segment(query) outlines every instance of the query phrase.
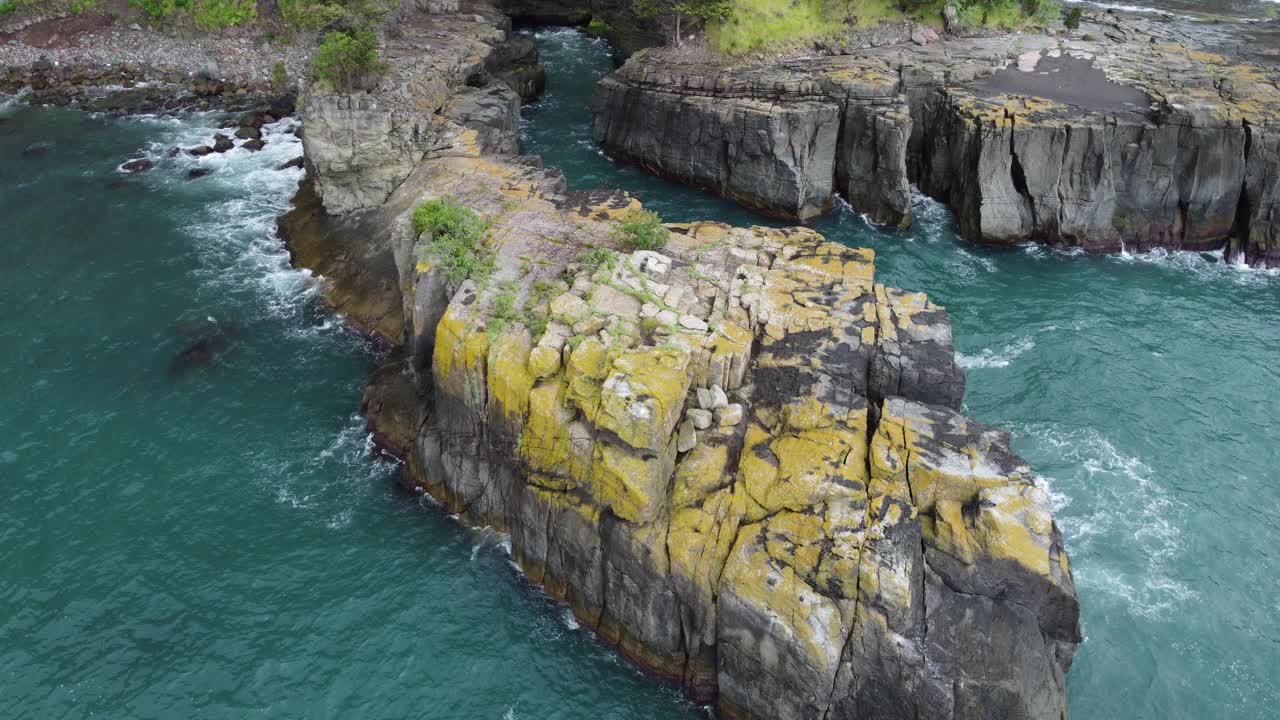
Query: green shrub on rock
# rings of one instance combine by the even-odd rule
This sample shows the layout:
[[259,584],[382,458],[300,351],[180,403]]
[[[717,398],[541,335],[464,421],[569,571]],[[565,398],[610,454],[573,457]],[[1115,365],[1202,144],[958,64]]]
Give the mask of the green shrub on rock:
[[171,16],[181,10],[189,9],[191,4],[190,0],[130,0],[129,4],[140,9],[146,16],[153,20],[161,20]]
[[586,252],[579,257],[578,261],[586,271],[589,276],[593,276],[601,267],[611,271],[617,265],[617,257],[616,253],[608,248],[598,247]]
[[412,220],[417,235],[430,234],[423,251],[422,259],[426,265],[444,271],[451,282],[458,284],[469,278],[479,282],[486,280],[495,270],[493,250],[487,246],[485,241],[488,225],[478,214],[450,199],[438,198],[427,201],[414,210]]
[[1082,20],[1083,12],[1083,8],[1079,6],[1075,6],[1068,11],[1064,21],[1064,26],[1068,29],[1074,30],[1079,28]]
[[317,31],[327,29],[346,17],[347,9],[342,3],[333,1],[313,0],[279,0],[278,5],[281,19],[289,25],[303,29]]
[[666,247],[670,232],[662,223],[661,219],[656,212],[649,210],[636,210],[628,213],[616,223],[613,229],[613,238],[628,250],[658,250]]
[[326,33],[313,61],[317,77],[339,91],[350,91],[365,85],[369,79],[385,74],[389,67],[380,57],[378,35],[369,27],[359,27],[349,30]]
[[277,61],[273,67],[271,77],[271,86],[273,91],[279,93],[283,93],[287,91],[289,87],[289,80],[287,71],[283,61]]
[[197,0],[194,10],[194,23],[202,29],[210,30],[243,25],[257,17],[257,0]]
[[0,15],[20,11],[31,14],[45,15],[78,14],[95,9],[98,0],[0,0]]
[[606,37],[613,29],[607,21],[600,17],[593,15],[585,29],[586,34],[598,37]]

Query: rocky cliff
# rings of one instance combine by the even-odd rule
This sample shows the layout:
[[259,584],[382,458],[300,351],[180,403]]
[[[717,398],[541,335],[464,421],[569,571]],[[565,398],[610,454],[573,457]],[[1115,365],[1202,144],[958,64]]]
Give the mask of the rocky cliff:
[[981,243],[1001,245],[1031,240],[1098,251],[1153,248],[1228,249],[1251,263],[1277,264],[1280,200],[1274,177],[1280,117],[1280,70],[1188,48],[1116,18],[1106,18],[1104,30],[1070,36],[1015,36],[951,39],[930,44],[840,50],[844,53],[757,66],[685,61],[657,49],[641,53],[597,86],[594,137],[610,153],[667,176],[704,187],[769,213],[804,220],[828,209],[837,193],[878,222],[897,225],[910,223],[910,183],[955,209],[963,234]]
[[924,297],[876,284],[872,252],[839,246],[806,229],[733,228],[712,222],[673,226],[664,251],[618,251],[613,264],[589,262],[588,248],[610,247],[612,222],[635,204],[624,196],[560,196],[538,170],[458,155],[425,161],[436,173],[431,192],[455,198],[490,219],[498,270],[482,287],[468,280],[455,289],[422,258],[425,243],[402,217],[395,231],[398,266],[411,294],[407,365],[429,400],[408,461],[411,481],[470,521],[510,532],[513,557],[530,578],[570,604],[578,618],[629,657],[733,718],[1064,716],[1064,677],[1079,637],[1077,601],[1069,565],[1044,492],[1026,465],[1009,451],[1007,435],[972,423],[958,413],[964,374],[954,361],[947,313]]
[[[513,558],[529,578],[568,603],[580,621],[637,663],[729,717],[1064,718],[1065,676],[1081,636],[1071,569],[1044,490],[1001,433],[959,415],[965,376],[955,363],[948,314],[925,296],[876,283],[873,252],[830,243],[808,229],[734,228],[716,223],[669,225],[670,241],[660,250],[631,250],[617,244],[614,223],[639,205],[623,193],[565,193],[560,175],[485,140],[494,123],[442,116],[431,143],[382,205],[333,218],[305,190],[283,225],[304,263],[326,263],[329,297],[338,307],[372,319],[401,348],[375,377],[364,400],[376,438],[406,459],[406,480],[470,521],[509,531]],[[450,275],[431,261],[432,234],[418,235],[409,216],[417,202],[448,197],[484,217],[495,268],[482,282]],[[335,187],[330,167],[314,162],[316,188]],[[465,84],[441,81],[452,93],[441,108],[470,92]],[[439,58],[415,63],[426,74],[441,72]]]
[[451,124],[489,126],[479,139],[495,152],[514,152],[514,114],[521,100],[540,94],[544,78],[532,39],[510,37],[510,22],[489,5],[474,5],[461,15],[455,3],[426,3],[424,10],[404,6],[384,42],[383,54],[391,70],[374,91],[351,94],[311,94],[306,107],[305,152],[314,172],[316,192],[330,214],[339,215],[382,206],[432,148],[441,147],[438,140]]
[[513,157],[517,150],[516,127],[521,102],[540,95],[546,81],[533,39],[510,34],[510,21],[490,5],[472,2],[462,11],[456,2],[401,3],[382,51],[391,71],[374,89],[354,94],[308,95],[304,104],[304,140],[308,177],[293,202],[294,209],[279,220],[280,232],[287,240],[295,264],[312,269],[323,282],[326,300],[360,330],[398,345],[404,340],[401,285],[392,259],[390,229],[395,218],[415,204],[432,180],[421,167],[422,159],[459,150]]

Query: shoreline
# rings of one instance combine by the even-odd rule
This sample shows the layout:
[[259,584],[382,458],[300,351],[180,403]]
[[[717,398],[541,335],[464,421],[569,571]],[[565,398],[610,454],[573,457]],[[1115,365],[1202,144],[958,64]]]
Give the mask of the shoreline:
[[[88,110],[128,114],[193,110],[244,109],[246,96],[266,96],[305,92],[311,46],[300,42],[289,45],[269,44],[251,38],[214,35],[182,39],[104,15],[86,14],[36,20],[16,32],[0,33],[0,93],[23,95],[28,102],[64,106],[73,104],[88,105]],[[271,78],[278,62],[285,68],[287,87],[275,87]]]

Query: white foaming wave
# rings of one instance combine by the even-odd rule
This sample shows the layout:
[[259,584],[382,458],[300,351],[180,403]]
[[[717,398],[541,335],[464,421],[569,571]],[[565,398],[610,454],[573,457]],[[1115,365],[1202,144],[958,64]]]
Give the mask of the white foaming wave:
[[[1260,19],[1217,16],[1211,17],[1176,13],[1166,9],[1147,6],[1121,3],[1102,2],[1097,0],[1072,0],[1072,4],[1080,4],[1100,9],[1145,14],[1153,14],[1190,21],[1204,21],[1208,19],[1218,20],[1222,19],[1243,22],[1258,22]],[[1280,2],[1280,0],[1261,0],[1265,2]]]
[[1239,258],[1232,262],[1225,261],[1225,251],[1172,251],[1162,248],[1155,248],[1147,252],[1133,253],[1126,250],[1109,257],[1112,261],[1133,264],[1141,263],[1185,273],[1205,281],[1227,281],[1240,286],[1260,286],[1272,284],[1280,277],[1280,268],[1264,268],[1252,267]]
[[367,431],[365,419],[359,413],[350,415],[346,423],[313,457],[284,460],[273,464],[261,463],[260,482],[269,487],[277,503],[305,512],[308,521],[336,531],[349,526],[354,518],[354,510],[359,504],[353,496],[360,496],[382,486],[386,478],[398,464],[373,453],[372,434]]
[[473,530],[476,539],[473,543],[470,558],[472,562],[476,561],[482,551],[489,549],[495,549],[509,558],[511,557],[511,543],[509,534],[498,531],[489,526],[484,527]]
[[[197,158],[181,152],[169,159],[170,148],[212,144],[216,120],[224,116],[206,115],[193,123],[179,123],[150,146],[150,154],[169,171],[153,175],[167,192],[204,194],[218,189],[226,199],[208,204],[199,217],[187,226],[202,253],[211,260],[202,278],[211,284],[255,287],[266,298],[265,309],[276,316],[293,317],[318,290],[316,279],[308,272],[292,267],[287,249],[276,236],[276,218],[289,209],[289,202],[305,172],[297,167],[279,171],[276,167],[301,155],[301,140],[289,131],[299,124],[290,117],[262,127],[265,148],[255,153],[238,146],[233,150]],[[194,168],[212,169],[213,173],[193,181],[185,176]]]
[[[1167,574],[1170,564],[1184,552],[1180,529],[1190,508],[1166,490],[1151,467],[1138,457],[1123,453],[1107,438],[1092,428],[1062,428],[1052,424],[1029,424],[1012,426],[1015,436],[1035,440],[1056,457],[1055,462],[1079,469],[1074,476],[1040,477],[1049,495],[1069,552],[1089,555],[1090,561],[1074,567],[1078,588],[1119,599],[1130,613],[1154,621],[1169,621],[1176,607],[1196,599],[1199,592]],[[1139,565],[1141,569],[1123,569],[1115,565]]]
[[976,276],[979,272],[994,273],[998,271],[998,265],[990,258],[977,256],[961,247],[956,246],[957,259],[949,265],[956,274],[962,277],[971,278]]
[[993,368],[1005,368],[1016,358],[1035,347],[1035,340],[1029,337],[1022,337],[997,351],[985,347],[978,355],[967,355],[959,352],[955,354],[957,364],[966,369]]
[[566,628],[570,630],[578,630],[581,626],[573,612],[572,609],[566,606],[561,608],[560,619]]

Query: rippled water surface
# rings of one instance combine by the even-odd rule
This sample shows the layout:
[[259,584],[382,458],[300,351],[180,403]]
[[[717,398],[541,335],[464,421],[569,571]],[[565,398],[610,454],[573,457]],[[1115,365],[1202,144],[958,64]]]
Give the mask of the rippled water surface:
[[[966,410],[973,418],[1012,431],[1015,447],[1050,485],[1075,569],[1086,637],[1068,680],[1071,717],[1095,720],[1118,718],[1274,718],[1280,702],[1280,513],[1280,448],[1273,439],[1280,426],[1280,276],[1225,265],[1218,256],[1193,254],[1087,257],[1030,248],[993,253],[960,241],[946,209],[922,197],[916,204],[917,222],[909,232],[878,231],[846,208],[815,224],[818,230],[843,243],[876,248],[879,279],[902,288],[926,290],[951,312],[961,362],[970,369]],[[716,219],[737,223],[766,222],[728,203],[609,162],[591,145],[588,105],[593,80],[611,68],[607,46],[572,30],[536,33],[550,75],[548,97],[525,111],[524,147],[565,170],[571,189],[614,186],[630,189],[669,220]]]
[[[271,128],[262,154],[240,150],[202,160],[165,157],[167,149],[211,140],[219,116],[118,120],[59,110],[0,106],[0,424],[0,718],[236,718],[631,719],[695,717],[700,713],[616,659],[511,569],[501,536],[469,529],[392,491],[392,467],[370,457],[357,403],[377,356],[315,307],[309,276],[288,268],[286,252],[273,238],[274,217],[287,206],[302,171],[273,169],[302,150],[283,124]],[[222,332],[226,353],[213,365],[174,369],[174,354]],[[156,156],[156,168],[129,178],[115,169],[126,158]],[[202,163],[214,174],[189,182],[185,174]]]

